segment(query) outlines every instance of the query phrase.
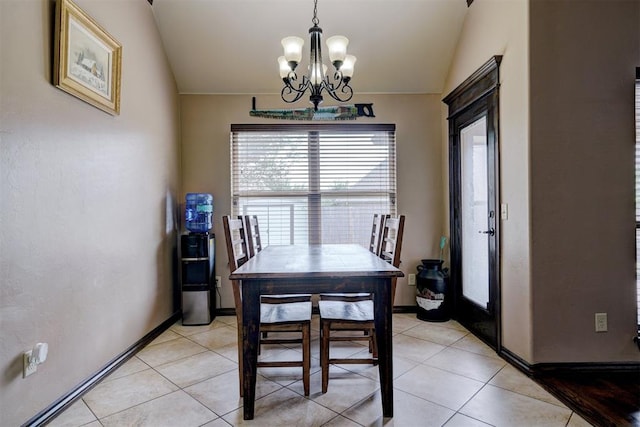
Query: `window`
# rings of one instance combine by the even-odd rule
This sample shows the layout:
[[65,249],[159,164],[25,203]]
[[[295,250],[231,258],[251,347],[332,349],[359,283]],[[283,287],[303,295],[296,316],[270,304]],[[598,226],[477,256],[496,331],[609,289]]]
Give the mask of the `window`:
[[305,125],[231,125],[231,186],[233,215],[258,215],[263,245],[289,244],[356,243],[368,247],[372,221],[374,212],[396,215],[395,125],[376,125],[309,124]]

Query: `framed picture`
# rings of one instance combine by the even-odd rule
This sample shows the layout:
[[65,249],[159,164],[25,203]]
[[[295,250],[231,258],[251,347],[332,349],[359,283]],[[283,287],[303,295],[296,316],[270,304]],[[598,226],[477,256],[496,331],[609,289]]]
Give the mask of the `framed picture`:
[[118,115],[120,111],[120,90],[122,46],[87,14],[70,0],[57,0],[55,25],[54,84],[59,88],[83,100],[92,105],[113,115]]

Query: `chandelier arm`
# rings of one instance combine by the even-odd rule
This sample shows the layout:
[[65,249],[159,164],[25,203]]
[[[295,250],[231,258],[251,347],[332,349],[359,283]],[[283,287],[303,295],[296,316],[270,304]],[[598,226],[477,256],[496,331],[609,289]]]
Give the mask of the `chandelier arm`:
[[303,76],[302,80],[303,81],[299,83],[297,88],[292,84],[296,79],[294,74],[294,78],[287,78],[283,80],[285,84],[285,88],[288,88],[290,92],[303,93],[307,90],[312,86],[311,82],[307,76]]
[[353,96],[353,90],[349,84],[347,83],[345,83],[342,88],[341,91],[347,95],[348,97],[343,101],[349,101]]
[[330,81],[328,74],[324,76],[320,85],[321,89],[319,90],[325,90],[328,92],[333,92],[339,88],[342,83],[341,79],[337,78],[338,74],[336,73],[334,76],[334,82]]
[[[353,90],[349,84],[350,78],[343,78],[342,74],[338,69],[334,74],[334,82],[330,82],[328,76],[325,76],[322,83],[322,89],[326,90],[329,95],[334,99],[340,102],[347,102],[352,98],[353,94]],[[344,94],[342,97],[340,93]]]
[[306,76],[303,76],[303,81],[298,85],[298,89],[291,84],[292,79],[283,79],[285,85],[281,92],[281,96],[282,100],[288,103],[293,103],[300,99],[305,93],[310,85],[310,81],[308,80]]
[[[345,83],[335,88],[327,88],[326,90],[329,95],[334,99],[340,102],[346,102],[351,99],[353,95],[353,91],[350,85]],[[344,97],[341,97],[338,91],[344,93]]]

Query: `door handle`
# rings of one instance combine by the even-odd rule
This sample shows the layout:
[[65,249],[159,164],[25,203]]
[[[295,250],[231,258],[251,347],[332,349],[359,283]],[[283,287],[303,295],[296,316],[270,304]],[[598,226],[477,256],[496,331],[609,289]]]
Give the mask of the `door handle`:
[[480,234],[489,234],[491,236],[495,235],[495,230],[496,229],[492,228],[486,231],[479,231]]

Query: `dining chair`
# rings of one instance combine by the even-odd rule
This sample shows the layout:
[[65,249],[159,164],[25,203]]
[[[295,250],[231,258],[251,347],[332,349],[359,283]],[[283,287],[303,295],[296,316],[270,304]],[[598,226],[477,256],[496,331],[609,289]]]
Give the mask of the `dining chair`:
[[[373,217],[371,233],[370,237],[369,250],[373,253],[379,256],[381,247],[384,224],[385,220],[391,216],[388,214],[381,214],[375,213]],[[370,293],[334,293],[332,294],[321,294],[320,299],[327,301],[342,301],[356,303],[373,299]],[[348,331],[357,331],[362,330],[364,337],[346,338],[344,340],[368,341],[369,347],[369,352],[373,353],[373,357],[377,358],[376,347],[374,341],[375,337],[373,333],[374,331],[372,327],[359,328],[357,325],[349,325]],[[358,305],[368,305],[369,303],[363,302]],[[361,306],[359,311],[362,312],[362,307]],[[337,340],[342,338],[335,337]]]
[[[373,217],[369,248],[371,252],[379,256],[381,247],[384,224],[385,220],[391,216],[388,214],[381,214],[375,213]],[[348,294],[342,293],[332,294],[321,294],[320,298],[326,300],[337,301],[360,302],[373,299],[370,293],[352,293]],[[374,342],[373,328],[365,328],[363,331],[365,338],[358,337],[354,340],[367,340],[369,345],[369,352],[374,353],[374,358],[378,356],[375,354],[376,348]],[[355,326],[349,330],[356,331],[361,329]]]
[[[261,237],[258,219],[257,215],[244,215],[243,219],[245,227],[249,258],[251,258],[261,251],[263,247]],[[310,294],[304,295],[275,295],[261,296],[261,301],[264,303],[274,303],[291,302],[304,301],[311,298]],[[264,329],[261,332],[261,337],[266,340],[268,337],[268,330]],[[276,339],[270,339],[268,343],[273,344],[280,343],[275,340]],[[287,340],[283,340],[281,343],[287,343]],[[263,341],[263,343],[267,343],[267,341]]]
[[[302,360],[288,361],[257,361],[257,367],[302,367],[303,373],[303,384],[305,396],[309,396],[311,314],[312,308],[310,295],[281,295],[276,296],[261,296],[260,311],[260,332],[295,332],[297,336],[293,338],[279,336],[275,338],[261,337],[259,345],[270,344],[285,344],[298,343],[302,344]],[[223,222],[230,272],[234,271],[250,259],[249,241],[244,219],[240,217],[223,216]],[[242,300],[241,282],[232,280],[232,285],[236,312],[238,336],[237,340],[239,373],[240,394],[242,398],[243,392],[243,341]]]
[[[322,294],[318,303],[320,315],[320,359],[322,374],[322,393],[326,393],[328,387],[329,369],[330,364],[377,364],[377,344],[375,340],[374,307],[371,294]],[[401,215],[397,218],[386,218],[383,226],[379,256],[396,267],[399,267],[405,219],[405,215]],[[337,341],[360,341],[365,340],[369,342],[369,351],[373,356],[366,358],[330,358],[330,343]],[[340,333],[344,331],[365,331],[365,336],[346,336]],[[393,308],[395,296],[396,280],[394,276],[391,285],[391,304]],[[332,332],[336,332],[341,335],[332,334]]]

